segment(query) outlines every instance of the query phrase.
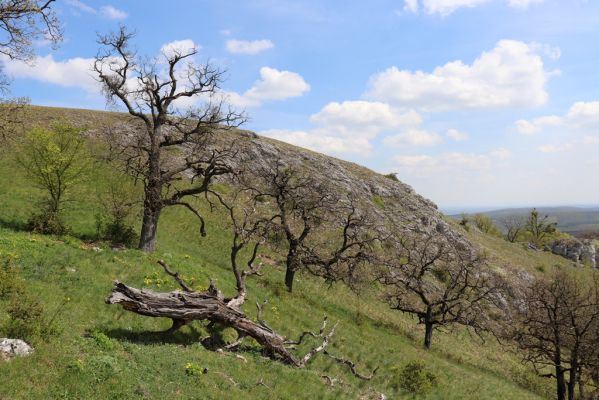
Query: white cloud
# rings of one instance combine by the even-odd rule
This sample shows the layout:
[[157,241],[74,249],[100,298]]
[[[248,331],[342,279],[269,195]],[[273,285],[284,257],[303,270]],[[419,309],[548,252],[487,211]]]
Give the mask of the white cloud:
[[405,127],[411,127],[419,125],[422,121],[421,116],[414,111],[401,112],[393,109],[387,104],[375,102],[359,101],[346,101],[341,103],[333,102],[329,103],[318,112],[310,117],[310,121],[315,124],[315,128],[305,131],[279,130],[271,130],[260,132],[261,134],[291,143],[300,146],[327,153],[344,154],[355,154],[368,155],[372,147],[370,141],[384,132]]
[[123,20],[129,17],[127,13],[111,5],[106,5],[102,7],[98,10],[87,4],[79,0],[66,0],[66,3],[71,6],[75,10],[91,14],[101,15],[102,16],[109,19],[119,20]]
[[508,149],[504,148],[499,148],[490,152],[489,155],[497,159],[504,159],[502,160],[508,159],[512,157],[512,151]]
[[570,149],[572,146],[572,144],[566,143],[568,144],[560,145],[546,144],[538,147],[538,151],[545,153],[555,153],[564,151]]
[[464,141],[466,140],[470,137],[467,133],[459,131],[456,129],[449,129],[446,134],[449,138],[455,141]]
[[577,102],[572,105],[567,113],[566,118],[574,125],[580,126],[585,125],[597,125],[599,122],[599,101],[594,101],[592,102]]
[[123,20],[127,18],[128,14],[125,12],[110,5],[108,5],[100,8],[100,13],[105,17],[110,19],[119,20]]
[[[446,16],[461,8],[472,8],[491,2],[491,0],[410,0],[404,0],[404,10],[417,13],[419,9],[419,2],[428,15],[437,13]],[[545,0],[507,0],[507,6],[520,9],[527,9],[530,5],[543,2]]]
[[80,11],[81,11],[94,14],[96,13],[96,10],[92,7],[81,1],[77,0],[66,0],[66,3],[72,7]]
[[418,0],[405,0],[404,9],[404,11],[414,13],[418,13],[419,7]]
[[236,105],[249,107],[258,106],[267,101],[280,100],[301,96],[310,90],[310,85],[306,83],[302,76],[297,73],[288,71],[282,71],[268,67],[262,67],[260,70],[261,79],[255,82],[253,86],[242,95],[234,92],[227,92],[228,101]]
[[259,40],[251,41],[239,40],[231,39],[226,42],[226,50],[231,53],[236,54],[246,54],[253,55],[269,49],[273,48],[274,46],[273,42],[269,40]]
[[190,39],[183,39],[170,42],[163,45],[160,50],[161,54],[165,56],[170,58],[176,54],[187,54],[195,50],[199,50],[200,46],[196,45],[194,41]]
[[539,4],[543,2],[545,0],[508,0],[508,4],[510,7],[519,8],[528,8],[530,5],[535,4]]
[[51,54],[46,56],[38,56],[32,65],[30,65],[21,61],[4,59],[4,64],[5,72],[10,76],[14,78],[25,78],[54,84],[66,87],[78,87],[90,93],[99,93],[100,89],[100,85],[95,80],[92,72],[93,58],[74,58],[63,61],[56,61]]
[[442,137],[436,133],[424,130],[415,129],[411,129],[397,135],[385,137],[384,142],[385,145],[397,147],[406,146],[417,146],[428,147],[441,144],[443,141]]
[[561,117],[553,115],[536,118],[532,120],[517,120],[514,124],[517,132],[523,135],[532,135],[537,133],[541,131],[544,127],[549,126],[557,126],[562,124],[563,120]]
[[454,169],[463,170],[478,170],[490,168],[492,164],[492,159],[487,155],[483,154],[454,152],[450,152],[441,154],[437,156],[419,155],[403,155],[394,157],[394,160],[400,169],[402,168],[419,169],[429,173]]
[[365,97],[389,103],[397,107],[406,106],[431,111],[443,111],[465,109],[489,109],[511,107],[527,107],[543,105],[549,99],[545,88],[550,72],[545,70],[542,59],[527,43],[511,40],[500,40],[492,51],[484,52],[470,65],[460,61],[454,61],[436,68],[431,72],[401,70],[394,66],[372,77]]

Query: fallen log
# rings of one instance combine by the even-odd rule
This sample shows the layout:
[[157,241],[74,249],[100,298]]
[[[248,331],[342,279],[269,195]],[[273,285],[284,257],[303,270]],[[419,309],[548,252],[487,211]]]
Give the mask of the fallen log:
[[192,321],[207,321],[235,329],[240,338],[251,337],[271,353],[279,358],[283,362],[296,367],[304,367],[314,355],[323,351],[326,347],[334,332],[334,327],[325,335],[324,328],[317,334],[312,333],[311,336],[322,339],[322,343],[302,357],[295,356],[290,350],[296,343],[275,332],[265,324],[257,323],[250,319],[236,307],[231,306],[214,290],[199,292],[188,291],[186,292],[176,291],[165,293],[154,292],[149,290],[133,288],[117,281],[114,285],[112,292],[106,300],[106,304],[119,304],[126,310],[145,316],[170,318],[173,322],[173,327],[166,332],[172,333],[182,326]]

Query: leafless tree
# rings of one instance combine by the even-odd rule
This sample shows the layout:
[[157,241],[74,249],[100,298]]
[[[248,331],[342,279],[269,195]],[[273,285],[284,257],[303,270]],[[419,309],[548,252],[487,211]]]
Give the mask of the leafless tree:
[[519,234],[525,230],[526,224],[525,218],[515,215],[509,215],[499,219],[499,222],[505,231],[505,238],[510,242],[514,243],[518,238]]
[[283,237],[287,246],[285,283],[290,293],[293,289],[295,273],[302,269],[331,281],[342,280],[348,283],[357,276],[353,271],[368,258],[367,249],[373,245],[377,237],[368,233],[368,227],[373,225],[364,211],[360,209],[358,201],[350,196],[342,196],[333,185],[313,178],[298,167],[286,165],[280,158],[256,171],[251,182],[245,182],[246,186],[253,188],[260,198],[271,203],[276,212],[270,223],[272,229]]
[[[41,39],[49,40],[53,45],[57,45],[62,39],[62,29],[58,18],[52,7],[55,0],[0,0],[0,53],[12,60],[19,60],[27,62],[32,62],[34,55],[34,41]],[[4,141],[21,125],[23,118],[22,114],[24,107],[28,102],[28,98],[8,98],[10,84],[10,80],[4,73],[0,73],[0,116],[0,141]]]
[[382,260],[377,279],[384,287],[386,301],[394,309],[416,316],[421,324],[425,326],[424,347],[431,348],[433,331],[440,327],[459,324],[473,328],[478,332],[484,329],[486,309],[493,305],[498,287],[485,267],[484,260],[459,244],[453,244],[451,240],[439,232],[430,233],[416,231],[402,238],[391,237],[386,244],[386,249],[389,256]]
[[[160,56],[149,60],[138,56],[131,48],[130,43],[134,35],[121,26],[119,31],[99,38],[102,49],[96,57],[94,68],[103,87],[108,100],[124,106],[131,116],[141,123],[142,128],[132,133],[123,132],[119,142],[127,170],[144,183],[143,221],[141,230],[139,248],[150,253],[155,249],[157,229],[160,215],[164,207],[178,205],[188,208],[201,219],[201,232],[205,235],[203,219],[197,210],[185,199],[205,193],[213,177],[230,172],[227,160],[234,152],[232,148],[223,149],[213,145],[213,136],[219,129],[239,125],[245,118],[224,105],[218,93],[224,72],[209,64],[199,65],[193,61],[198,49],[163,49]],[[191,184],[177,187],[176,182],[191,177]],[[191,101],[201,105],[182,107],[182,101]]]
[[524,355],[524,361],[530,363],[541,376],[556,378],[557,400],[574,400],[576,385],[579,384],[579,393],[583,391],[582,371],[586,368],[591,372],[597,371],[599,364],[597,358],[597,331],[599,319],[599,280],[596,274],[588,285],[584,284],[573,275],[565,272],[558,272],[549,280],[536,280],[528,286],[515,310],[514,319],[508,326],[508,330]]
[[[213,324],[218,324],[235,329],[239,338],[223,349],[230,350],[238,348],[245,337],[251,337],[264,347],[270,357],[299,368],[305,367],[312,358],[320,353],[327,355],[337,362],[350,368],[351,373],[360,379],[369,380],[373,377],[376,371],[369,375],[359,374],[353,362],[327,353],[326,349],[337,327],[337,323],[328,331],[326,315],[319,332],[304,331],[297,340],[292,340],[277,333],[262,319],[262,306],[257,302],[257,321],[250,320],[241,309],[248,297],[246,282],[252,276],[261,275],[262,263],[255,264],[260,246],[267,243],[269,214],[269,207],[261,203],[255,193],[244,188],[237,187],[225,194],[210,190],[205,195],[213,206],[221,206],[227,211],[232,232],[232,240],[230,252],[231,271],[236,280],[236,292],[234,296],[226,298],[212,283],[206,292],[197,292],[184,282],[178,274],[172,271],[164,261],[159,262],[167,273],[177,281],[184,292],[159,293],[131,288],[116,281],[112,294],[105,300],[110,304],[121,304],[125,309],[143,315],[154,317],[166,317],[173,320],[173,326],[167,331],[171,333],[194,320],[206,320]],[[309,338],[318,340],[318,344],[302,355],[297,355],[294,350]],[[245,268],[241,265],[242,251],[245,247],[249,249]]]
[[33,57],[34,53],[33,46],[35,40],[42,39],[50,40],[53,44],[59,43],[62,39],[62,30],[59,19],[52,7],[55,0],[0,0],[0,30],[4,31],[4,36],[0,41],[0,53],[5,55],[12,59],[30,61]]

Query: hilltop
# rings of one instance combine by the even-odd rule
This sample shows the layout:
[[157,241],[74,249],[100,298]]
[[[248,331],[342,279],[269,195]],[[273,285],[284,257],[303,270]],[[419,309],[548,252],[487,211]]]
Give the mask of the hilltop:
[[[530,368],[522,365],[519,357],[493,341],[482,342],[462,328],[438,334],[436,347],[427,351],[421,347],[422,328],[415,319],[390,309],[373,290],[356,295],[340,284],[329,285],[308,275],[300,275],[296,291],[289,295],[282,284],[282,254],[269,254],[263,258],[269,267],[265,275],[249,283],[250,301],[243,308],[250,317],[257,315],[252,303],[269,299],[264,318],[278,331],[294,336],[320,326],[323,314],[340,323],[331,345],[331,351],[351,357],[364,372],[379,366],[379,372],[372,381],[359,381],[342,367],[321,356],[306,369],[295,369],[262,357],[257,347],[248,345],[235,355],[206,350],[200,343],[207,332],[201,324],[186,327],[170,337],[155,333],[169,327],[169,320],[144,318],[103,303],[115,279],[132,285],[162,291],[175,289],[175,284],[166,278],[155,260],[165,259],[198,287],[206,288],[213,279],[223,291],[230,292],[235,288],[227,265],[230,236],[223,213],[200,204],[207,218],[208,234],[204,239],[198,236],[198,223],[183,209],[166,209],[160,226],[157,252],[149,255],[133,249],[114,249],[104,243],[93,243],[97,194],[113,171],[107,166],[98,166],[78,192],[78,201],[69,206],[66,217],[73,233],[63,237],[43,236],[23,231],[25,223],[40,193],[28,183],[10,156],[2,156],[0,163],[0,256],[11,258],[30,289],[56,319],[57,334],[47,342],[37,342],[34,355],[0,364],[0,399],[83,398],[146,398],[275,399],[355,398],[376,399],[382,393],[390,399],[411,397],[399,387],[397,371],[409,361],[423,361],[440,382],[423,399],[536,399],[552,397],[552,383],[535,376]],[[537,252],[473,230],[467,231],[439,212],[435,204],[414,192],[407,184],[354,164],[240,130],[223,132],[218,139],[228,143],[235,140],[251,161],[250,169],[276,157],[302,168],[318,179],[331,180],[369,204],[379,221],[390,229],[404,230],[412,226],[446,232],[451,239],[486,253],[494,270],[516,281],[525,276],[548,273],[557,268],[571,268],[572,262],[545,252]],[[85,127],[92,138],[111,126],[136,128],[126,114],[42,107],[28,107],[25,129],[60,119]]]

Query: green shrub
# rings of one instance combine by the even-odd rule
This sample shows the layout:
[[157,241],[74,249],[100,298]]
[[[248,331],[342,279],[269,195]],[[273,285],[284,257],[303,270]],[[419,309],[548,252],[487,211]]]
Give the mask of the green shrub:
[[480,213],[474,215],[472,221],[477,228],[483,233],[495,236],[501,237],[502,234],[499,228],[495,225],[493,221],[489,216]]
[[397,177],[397,173],[387,173],[389,174],[385,174],[384,176],[389,179],[394,181],[399,182],[399,178]]
[[404,390],[414,395],[424,394],[431,390],[437,383],[437,379],[436,375],[427,369],[423,362],[413,361],[406,364],[399,372],[398,379],[399,386]]
[[62,218],[59,213],[49,210],[44,210],[36,214],[33,214],[28,220],[27,225],[27,229],[33,232],[44,234],[48,234],[63,235],[68,233],[68,227],[63,222]]
[[100,349],[108,351],[113,350],[115,346],[111,338],[110,338],[102,332],[101,332],[97,330],[94,330],[89,333],[89,336]]
[[0,336],[21,339],[29,343],[34,343],[40,340],[47,341],[52,336],[58,333],[53,323],[61,309],[51,318],[47,314],[43,305],[28,292],[18,271],[13,265],[11,259],[6,259],[0,268],[0,311],[5,315],[0,326]]

